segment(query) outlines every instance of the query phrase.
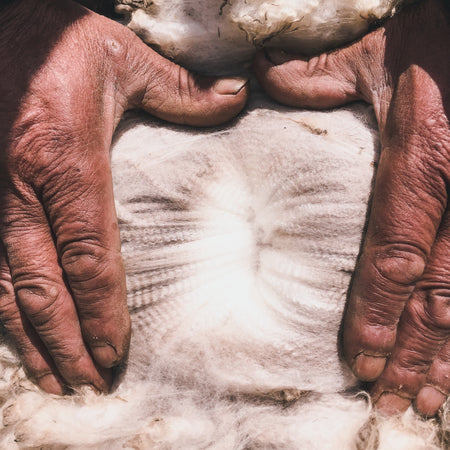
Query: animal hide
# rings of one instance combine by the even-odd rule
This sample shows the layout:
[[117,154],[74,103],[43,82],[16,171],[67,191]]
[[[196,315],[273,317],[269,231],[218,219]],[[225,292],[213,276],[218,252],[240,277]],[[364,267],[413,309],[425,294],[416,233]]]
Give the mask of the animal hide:
[[[439,449],[448,445],[448,407],[439,422],[420,420],[411,409],[403,417],[385,418],[374,413],[367,395],[339,357],[338,334],[348,288],[359,249],[379,145],[376,124],[370,107],[362,103],[328,112],[301,111],[275,104],[253,84],[250,104],[244,113],[228,125],[205,130],[171,125],[142,114],[129,113],[120,124],[113,143],[112,162],[116,204],[120,225],[133,330],[129,361],[119,375],[120,381],[110,395],[98,396],[86,388],[72,396],[60,398],[45,394],[28,381],[5,336],[0,346],[0,401],[3,417],[0,439],[0,448],[91,449],[307,449]],[[241,4],[250,9],[251,2],[223,2],[223,16]],[[167,4],[180,5],[180,1],[160,3],[161,12]],[[175,40],[185,46],[181,34]],[[153,2],[139,2],[152,8]]]

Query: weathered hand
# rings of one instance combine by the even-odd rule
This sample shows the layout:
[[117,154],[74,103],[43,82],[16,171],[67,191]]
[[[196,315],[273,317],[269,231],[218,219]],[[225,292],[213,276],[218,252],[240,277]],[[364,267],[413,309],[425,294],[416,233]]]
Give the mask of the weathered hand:
[[434,415],[450,391],[450,215],[448,195],[450,171],[450,133],[449,124],[450,102],[450,14],[444,0],[426,0],[420,4],[406,8],[379,28],[347,48],[309,59],[274,51],[259,54],[255,62],[255,72],[266,91],[280,102],[295,106],[318,108],[332,107],[354,100],[363,99],[373,104],[378,122],[382,146],[366,237],[355,274],[344,324],[344,351],[349,364],[360,379],[368,381],[377,380],[371,393],[380,409],[391,413],[402,411],[415,399],[418,410],[427,415]]
[[110,369],[126,356],[130,333],[130,321],[127,309],[124,270],[120,252],[119,232],[115,213],[109,159],[109,149],[113,132],[124,110],[140,107],[161,118],[180,123],[196,125],[213,125],[227,120],[239,112],[246,100],[247,90],[244,80],[220,80],[196,77],[152,51],[127,29],[68,0],[17,0],[0,6],[0,209],[0,319],[14,343],[29,375],[47,392],[61,394],[67,386],[91,385],[100,391],[108,391],[111,379]]

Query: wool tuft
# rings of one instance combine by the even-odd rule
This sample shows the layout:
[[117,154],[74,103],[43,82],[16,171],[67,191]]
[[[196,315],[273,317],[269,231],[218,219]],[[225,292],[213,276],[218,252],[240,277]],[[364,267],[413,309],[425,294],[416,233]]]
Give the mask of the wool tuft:
[[155,46],[160,52],[187,67],[204,73],[227,73],[242,70],[243,65],[250,62],[257,48],[264,46],[277,47],[296,52],[311,54],[341,45],[354,39],[367,31],[370,23],[393,14],[400,0],[281,0],[272,1],[264,0],[139,0],[116,0],[116,10],[125,15],[125,23],[149,44]]

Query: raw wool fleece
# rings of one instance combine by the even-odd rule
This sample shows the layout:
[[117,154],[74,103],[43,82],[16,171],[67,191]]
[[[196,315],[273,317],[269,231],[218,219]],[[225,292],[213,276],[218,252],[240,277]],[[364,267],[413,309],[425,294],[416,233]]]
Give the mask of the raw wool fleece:
[[[359,248],[378,145],[375,121],[368,106],[360,104],[330,112],[299,111],[275,104],[253,87],[251,103],[243,115],[227,126],[204,130],[169,125],[143,115],[129,114],[119,126],[111,153],[117,207],[127,274],[129,305],[134,328],[128,365],[117,388],[110,396],[98,396],[86,389],[71,397],[59,398],[43,394],[27,378],[5,339],[0,346],[0,401],[3,417],[0,439],[0,448],[90,449],[279,449],[444,449],[448,440],[448,408],[444,410],[440,426],[434,421],[421,421],[410,409],[404,417],[388,419],[376,416],[368,399],[338,355],[338,332],[351,275]],[[233,6],[224,1],[223,14]],[[217,47],[218,61],[225,48]],[[159,7],[181,4],[167,1]],[[212,56],[205,51],[204,64]],[[218,69],[211,60],[212,72]]]
[[411,410],[402,418],[384,419],[373,414],[367,395],[361,395],[356,380],[338,357],[338,331],[350,278],[358,251],[379,141],[370,107],[360,104],[330,112],[299,111],[277,105],[254,89],[250,106],[244,114],[228,126],[202,130],[170,125],[142,115],[129,114],[118,128],[112,151],[112,167],[128,284],[128,298],[134,329],[128,366],[117,389],[110,396],[97,396],[89,390],[64,399],[46,395],[27,381],[17,360],[4,343],[2,347],[0,395],[3,417],[0,439],[0,448],[90,449],[269,449],[438,449],[448,421],[444,418],[441,430],[435,421],[421,421]]
[[197,71],[209,73],[227,73],[242,69],[243,64],[249,62],[258,47],[265,46],[279,47],[296,52],[311,54],[340,45],[353,39],[367,31],[370,23],[393,13],[400,0],[170,0],[116,0],[116,10],[125,15],[128,26],[142,37],[144,41],[154,46],[167,57],[175,58],[177,62]]

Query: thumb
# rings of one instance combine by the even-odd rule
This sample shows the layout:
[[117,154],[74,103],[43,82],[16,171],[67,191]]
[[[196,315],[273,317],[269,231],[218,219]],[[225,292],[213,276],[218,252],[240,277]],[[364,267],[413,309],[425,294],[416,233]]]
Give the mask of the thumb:
[[128,104],[128,108],[141,108],[160,118],[176,123],[198,126],[212,126],[228,121],[240,112],[245,105],[249,93],[248,80],[243,78],[233,78],[221,79],[196,75],[163,57],[151,49],[134,35],[129,37],[127,48],[127,62],[122,66],[124,71],[121,78]]
[[319,109],[335,107],[353,101],[363,99],[357,88],[357,72],[354,62],[358,60],[358,54],[360,53],[359,42],[349,47],[310,58],[297,55],[290,55],[281,50],[267,49],[258,53],[253,65],[255,74],[263,88],[271,97],[283,104],[292,106]]

